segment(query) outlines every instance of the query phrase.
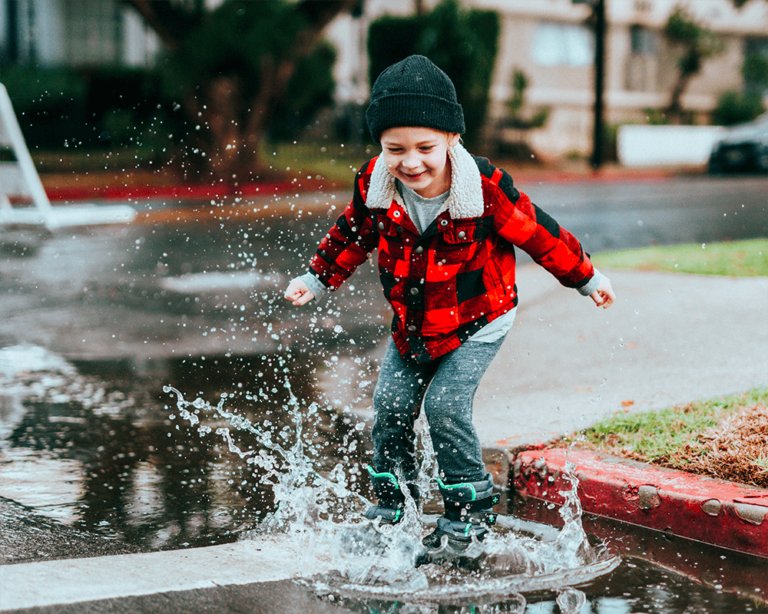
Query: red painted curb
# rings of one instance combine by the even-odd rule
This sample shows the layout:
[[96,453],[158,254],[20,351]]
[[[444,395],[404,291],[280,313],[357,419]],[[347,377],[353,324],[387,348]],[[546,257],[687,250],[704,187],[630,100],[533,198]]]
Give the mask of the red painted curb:
[[579,483],[578,492],[584,511],[752,555],[768,557],[768,490],[659,467],[585,450],[556,448],[520,452],[514,462],[514,486],[521,495],[560,504],[564,501],[559,491],[569,490],[569,485],[562,476],[568,463],[572,464]]
[[[43,182],[50,201],[79,201],[92,199],[117,200],[172,198],[177,199],[221,199],[234,196],[270,196],[291,193],[298,193],[339,189],[351,189],[351,184],[340,185],[336,182],[313,178],[298,178],[294,180],[256,182],[238,185],[223,184],[206,184],[130,185],[58,186],[48,182],[43,176]],[[626,181],[665,181],[677,175],[673,172],[664,170],[650,170],[626,172],[607,172],[583,173],[563,171],[542,171],[522,169],[515,175],[518,185],[541,183],[610,183]]]
[[235,196],[272,196],[280,194],[310,192],[328,190],[336,187],[332,182],[314,179],[303,179],[295,181],[258,182],[240,185],[220,184],[211,185],[199,184],[116,186],[94,186],[90,187],[72,186],[45,186],[46,192],[51,201],[73,201],[93,199],[118,200],[171,198],[178,199],[219,199]]

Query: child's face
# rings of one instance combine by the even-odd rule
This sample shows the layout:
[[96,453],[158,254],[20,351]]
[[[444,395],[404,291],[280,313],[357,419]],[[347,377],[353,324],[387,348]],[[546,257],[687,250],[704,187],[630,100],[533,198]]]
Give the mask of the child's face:
[[455,145],[460,135],[422,127],[396,127],[385,130],[381,136],[382,154],[388,169],[393,176],[422,196],[427,198],[439,195],[448,190],[451,178],[447,152],[449,147]]

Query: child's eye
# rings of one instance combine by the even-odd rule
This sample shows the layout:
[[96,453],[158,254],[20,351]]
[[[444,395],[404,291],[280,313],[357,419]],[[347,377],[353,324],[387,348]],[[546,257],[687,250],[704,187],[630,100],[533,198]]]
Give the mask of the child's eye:
[[424,146],[420,148],[421,151],[426,153],[433,150],[434,146],[430,146]]
[[402,151],[402,149],[400,148],[391,147],[387,148],[387,151],[394,154],[401,153]]

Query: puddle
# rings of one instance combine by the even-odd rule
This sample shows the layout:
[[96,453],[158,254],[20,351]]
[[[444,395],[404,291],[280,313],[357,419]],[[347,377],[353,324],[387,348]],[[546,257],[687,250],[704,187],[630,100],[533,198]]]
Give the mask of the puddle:
[[[277,429],[291,428],[282,409],[287,399],[279,383],[272,380],[274,356],[218,357],[170,360],[153,364],[151,373],[126,361],[81,363],[76,366],[34,345],[0,348],[0,392],[3,438],[0,442],[0,460],[3,468],[0,495],[65,524],[121,540],[143,550],[149,550],[224,543],[258,524],[273,507],[273,496],[248,466],[235,462],[224,445],[201,440],[184,424],[171,418],[170,406],[175,401],[161,390],[164,382],[172,381],[192,393],[216,397],[227,389],[244,414],[270,421]],[[322,414],[311,435],[318,446],[332,451],[335,447],[333,437],[344,431],[360,439],[360,453],[366,449],[361,433],[354,429],[353,416],[343,417],[335,411]],[[298,388],[301,394],[318,396],[307,368],[290,360],[285,365],[305,385]],[[252,373],[260,373],[257,388],[248,387]]]
[[[383,556],[371,557],[356,521],[370,496],[362,467],[370,453],[365,423],[345,398],[333,398],[341,389],[327,382],[358,370],[360,400],[368,393],[370,353],[354,354],[347,363],[294,352],[240,356],[213,356],[153,361],[151,368],[125,360],[69,362],[37,345],[0,347],[0,414],[2,420],[0,497],[16,500],[37,514],[68,527],[141,551],[180,548],[257,538],[260,532],[281,530],[306,543],[306,552],[340,561],[339,575],[302,581],[307,590],[353,611],[420,612],[630,612],[767,611],[761,580],[764,562],[622,526],[607,527],[596,519],[564,520],[557,509],[507,497],[497,535],[487,541],[475,567],[457,568],[428,565],[415,570],[407,557],[417,548],[422,529],[415,513],[386,538]],[[430,519],[439,508],[426,506],[423,518]],[[162,387],[172,382],[181,396]],[[364,556],[350,556],[354,548],[363,548]],[[559,529],[565,524],[576,534]]]

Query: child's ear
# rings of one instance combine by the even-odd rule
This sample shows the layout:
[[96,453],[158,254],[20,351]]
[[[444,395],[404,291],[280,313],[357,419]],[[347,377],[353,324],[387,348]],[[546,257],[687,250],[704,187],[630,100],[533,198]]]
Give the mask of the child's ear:
[[456,133],[448,133],[448,146],[453,147],[459,143],[460,139],[460,134]]

